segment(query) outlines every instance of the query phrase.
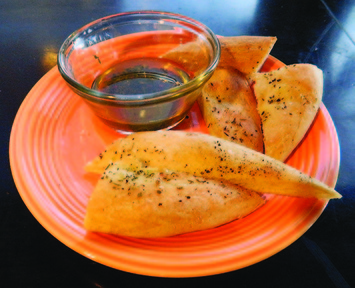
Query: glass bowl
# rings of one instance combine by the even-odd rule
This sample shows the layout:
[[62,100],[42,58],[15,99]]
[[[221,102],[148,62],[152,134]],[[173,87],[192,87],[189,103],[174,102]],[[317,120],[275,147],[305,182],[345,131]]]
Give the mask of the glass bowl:
[[202,87],[212,75],[219,61],[220,55],[220,45],[218,39],[209,28],[195,20],[181,15],[157,11],[136,11],[109,16],[95,21],[76,31],[67,38],[60,48],[58,56],[58,67],[62,76],[76,94],[82,97],[98,117],[108,125],[121,132],[131,132],[153,130],[168,129],[173,127],[183,120],[195,101],[201,93]]

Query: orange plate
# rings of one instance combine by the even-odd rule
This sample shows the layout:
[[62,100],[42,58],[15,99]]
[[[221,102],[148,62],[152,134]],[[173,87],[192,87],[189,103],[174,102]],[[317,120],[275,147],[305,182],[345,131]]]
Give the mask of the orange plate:
[[[103,150],[105,146],[121,135],[101,124],[82,100],[71,91],[61,77],[55,66],[33,88],[23,102],[14,121],[10,142],[10,159],[13,176],[19,192],[27,207],[40,223],[56,238],[75,251],[95,261],[114,268],[139,274],[168,277],[189,277],[216,274],[234,270],[251,265],[267,258],[285,248],[301,236],[318,218],[326,206],[328,201],[268,195],[268,203],[247,217],[213,229],[168,238],[152,239],[139,239],[87,232],[82,226],[87,202],[97,179],[84,173],[83,166]],[[305,172],[334,187],[337,179],[339,167],[339,147],[337,135],[333,122],[326,108],[322,105],[313,125],[302,143],[288,160],[289,164]],[[194,106],[187,119],[177,129],[207,132],[198,107]],[[285,64],[270,56],[264,65],[263,71],[275,70]]]

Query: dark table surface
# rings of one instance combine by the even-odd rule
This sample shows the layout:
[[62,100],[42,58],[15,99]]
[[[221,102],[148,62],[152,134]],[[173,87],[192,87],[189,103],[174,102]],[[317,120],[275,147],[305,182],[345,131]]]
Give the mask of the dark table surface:
[[[236,287],[355,287],[355,149],[355,2],[351,0],[253,0],[199,1],[185,0],[175,1],[119,0],[115,1],[97,0],[39,1],[2,0],[0,4],[0,126],[1,130],[0,217],[0,287],[136,287],[140,286],[177,287],[184,285],[202,285],[210,287],[229,285]],[[277,36],[278,40],[271,54],[286,64],[307,62],[315,64],[324,71],[324,92],[323,101],[329,112],[337,129],[341,150],[341,162],[339,176],[336,188],[344,197],[340,200],[332,200],[315,224],[298,240],[274,256],[248,267],[219,275],[194,278],[172,279],[138,275],[113,269],[90,260],[70,249],[50,234],[36,221],[23,202],[13,180],[9,163],[9,139],[14,118],[20,105],[34,84],[56,64],[56,54],[61,44],[70,33],[87,23],[104,16],[132,10],[161,10],[183,14],[204,23],[217,34],[226,36],[247,35]]]

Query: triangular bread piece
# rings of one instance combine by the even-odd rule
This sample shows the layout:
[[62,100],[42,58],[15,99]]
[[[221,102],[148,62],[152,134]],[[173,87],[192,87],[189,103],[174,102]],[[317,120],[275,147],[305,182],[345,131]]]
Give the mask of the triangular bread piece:
[[227,67],[229,66],[234,68],[245,74],[249,74],[257,72],[261,67],[264,63],[267,58],[277,39],[276,37],[258,36],[234,36],[232,37],[220,37],[219,39],[221,46],[221,55],[219,65],[218,67]]
[[[221,46],[221,55],[218,67],[232,67],[245,74],[257,73],[267,58],[277,39],[276,37],[258,36],[234,36],[232,37],[219,37],[219,41]],[[208,67],[206,66],[201,66],[201,63],[208,63],[209,51],[202,49],[201,40],[197,39],[198,40],[178,46],[164,54],[162,58],[168,59],[172,60],[180,65],[185,69],[197,75]]]
[[141,169],[137,171],[129,171],[122,169],[120,163],[114,163],[107,168],[97,184],[90,198],[84,223],[86,230],[142,238],[165,237],[212,228],[246,216],[265,203],[264,197],[257,193],[230,183],[212,179],[207,179],[186,173],[178,173],[174,171],[166,171],[158,173],[151,169]]
[[244,75],[240,72],[231,68],[217,68],[212,77],[206,84],[203,89],[202,94],[198,101],[202,113],[210,134],[220,138],[226,139],[243,145],[259,152],[263,152],[263,137],[261,127],[261,120],[257,110],[255,97],[251,88]]
[[280,161],[233,142],[206,134],[180,131],[162,131],[158,132],[140,132],[131,134],[124,138],[119,139],[107,147],[105,151],[86,166],[86,171],[90,172],[103,173],[116,161],[120,169],[126,169],[131,171],[150,170],[154,173],[163,173],[168,170],[177,173],[187,173],[197,177],[202,177],[208,179],[214,179],[231,183],[259,193],[268,193],[300,197],[313,197],[329,199],[342,197],[336,191],[319,181]]
[[323,86],[323,72],[315,66],[310,64],[296,64],[282,67],[275,71],[264,73],[257,73],[251,76],[254,83],[254,91],[258,105],[257,108],[261,117],[264,140],[265,154],[279,160],[284,161],[296,147],[303,138],[313,121],[318,111],[322,100]]
[[196,40],[185,44],[180,45],[173,49],[165,53],[161,58],[168,59],[172,60],[185,70],[194,75],[198,75],[202,72],[207,69],[210,61],[210,54],[211,52],[207,50],[201,39],[197,38]]

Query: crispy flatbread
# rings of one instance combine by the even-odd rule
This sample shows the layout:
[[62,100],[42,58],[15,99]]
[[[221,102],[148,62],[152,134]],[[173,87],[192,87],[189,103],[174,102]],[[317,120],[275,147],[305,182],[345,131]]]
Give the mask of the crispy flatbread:
[[218,67],[232,67],[236,69],[245,74],[251,74],[257,72],[261,67],[264,63],[267,58],[277,39],[276,37],[252,36],[234,36],[232,37],[223,37],[219,38],[221,46],[221,55]]
[[270,193],[282,195],[302,197],[333,198],[341,198],[340,194],[321,182],[306,175],[282,162],[233,142],[206,134],[177,131],[166,131],[162,132],[141,132],[132,134],[124,138],[119,139],[108,147],[105,152],[96,158],[85,167],[88,172],[103,173],[109,164],[117,162],[122,169],[137,171],[141,169],[152,169],[163,172],[166,170],[187,173],[194,176],[225,181],[260,193]]
[[[219,41],[221,45],[221,55],[218,67],[232,67],[245,74],[249,74],[257,72],[266,60],[277,39],[276,37],[252,36],[235,36],[231,37],[219,37]],[[207,67],[201,66],[201,63],[209,63],[210,52],[200,48],[205,46],[199,43],[203,40],[195,39],[197,40],[177,47],[162,56],[162,58],[170,59],[184,67],[185,70],[190,71],[197,75]]]
[[254,92],[258,103],[257,107],[262,120],[262,125],[264,140],[265,154],[279,160],[284,161],[296,147],[303,138],[313,121],[319,109],[322,100],[323,86],[323,72],[315,66],[310,64],[296,64],[286,66],[274,71],[263,73],[257,73],[252,76],[254,83]]
[[145,238],[169,236],[212,228],[246,216],[262,206],[265,201],[259,193],[272,193],[302,197],[341,198],[340,194],[318,181],[309,177],[279,161],[238,144],[205,134],[174,131],[165,132],[139,132],[117,140],[101,154],[85,167],[88,172],[103,173],[89,201],[84,222],[85,228],[91,231]]
[[165,237],[212,228],[246,216],[264,204],[265,200],[259,194],[226,182],[199,177],[189,174],[170,171],[160,172],[144,169],[133,171],[123,170],[117,162],[109,166],[97,184],[93,193],[90,198],[84,223],[86,230],[140,238]]
[[193,75],[198,75],[206,69],[208,68],[208,63],[210,63],[210,51],[206,49],[206,45],[203,45],[202,40],[198,38],[194,41],[180,45],[164,54],[161,58],[172,60],[180,66],[186,71],[187,71]]
[[[233,37],[220,37],[219,39],[221,46],[221,57],[217,68],[209,82],[204,87],[202,95],[199,99],[199,105],[210,134],[225,139],[244,145],[259,152],[263,152],[263,140],[261,128],[261,121],[256,108],[256,100],[246,78],[249,74],[257,72],[264,63],[276,41],[276,37],[248,36],[237,36]],[[180,46],[166,53],[163,57],[170,59],[180,64],[190,71],[195,71],[199,72],[207,67],[199,67],[201,60],[209,57],[208,51],[202,50],[198,42],[192,42]]]
[[254,94],[244,75],[240,72],[232,68],[217,68],[210,80],[206,84],[203,89],[202,94],[198,101],[202,113],[210,134],[215,136],[235,142],[257,151],[263,152],[263,137],[261,129],[261,121],[256,106],[256,102]]

